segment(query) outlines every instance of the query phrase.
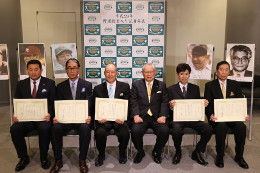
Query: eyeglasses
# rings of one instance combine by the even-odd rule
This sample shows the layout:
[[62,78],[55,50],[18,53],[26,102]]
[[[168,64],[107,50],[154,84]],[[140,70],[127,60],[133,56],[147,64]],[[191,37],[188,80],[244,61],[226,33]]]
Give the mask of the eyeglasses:
[[144,74],[151,74],[155,72],[156,71],[143,71]]
[[249,60],[249,58],[248,57],[244,57],[240,58],[235,56],[236,57],[232,57],[232,59],[234,62],[235,63],[239,63],[241,61],[243,63],[250,61]]
[[66,70],[73,71],[74,70],[78,70],[80,68],[77,67],[73,67],[75,68],[66,68]]

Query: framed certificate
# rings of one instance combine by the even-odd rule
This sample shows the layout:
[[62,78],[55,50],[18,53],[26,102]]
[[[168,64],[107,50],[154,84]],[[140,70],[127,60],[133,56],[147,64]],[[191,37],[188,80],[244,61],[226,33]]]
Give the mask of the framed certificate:
[[184,100],[186,99],[183,99],[179,100],[175,100],[175,105],[173,109],[174,111],[173,117],[173,121],[204,121],[205,119],[205,112],[204,99],[190,99]]
[[214,99],[214,114],[217,119],[216,122],[221,122],[238,121],[245,121],[245,117],[247,116],[247,102],[246,98],[232,98],[228,99]]
[[116,119],[127,120],[128,112],[128,100],[118,99],[100,98],[96,98],[95,115],[95,120],[100,120],[105,119],[109,121],[115,121]]
[[14,107],[14,116],[16,116],[17,117],[19,121],[44,121],[44,117],[48,114],[47,103],[47,99],[13,99]]
[[85,122],[89,115],[88,114],[88,101],[86,100],[58,100],[60,101],[55,101],[55,116],[60,123],[85,123]]

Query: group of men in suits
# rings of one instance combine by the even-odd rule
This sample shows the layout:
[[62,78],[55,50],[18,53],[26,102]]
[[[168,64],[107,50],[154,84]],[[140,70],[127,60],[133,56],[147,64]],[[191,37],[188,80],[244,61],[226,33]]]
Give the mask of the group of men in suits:
[[[206,114],[209,120],[209,124],[202,122],[173,122],[173,111],[176,99],[200,99],[199,87],[188,82],[191,70],[189,64],[179,64],[176,69],[177,75],[179,82],[167,88],[164,82],[155,79],[156,69],[154,65],[150,63],[145,64],[142,69],[143,78],[133,83],[131,91],[129,84],[117,80],[118,71],[115,65],[112,64],[106,65],[104,73],[106,80],[105,82],[95,87],[92,94],[92,84],[79,78],[80,66],[78,59],[71,58],[66,63],[66,71],[69,78],[55,87],[54,81],[41,76],[42,69],[41,64],[38,60],[32,60],[28,62],[27,67],[29,78],[18,82],[15,94],[15,98],[47,98],[48,102],[48,113],[45,117],[45,121],[37,122],[20,122],[14,114],[13,119],[14,123],[11,127],[10,131],[13,142],[20,160],[16,166],[15,171],[21,171],[26,167],[29,161],[26,144],[24,137],[31,130],[36,129],[39,134],[39,142],[41,165],[43,169],[47,169],[51,166],[48,156],[49,143],[51,142],[54,154],[55,162],[50,171],[52,173],[58,173],[63,166],[62,155],[62,151],[63,143],[62,138],[64,134],[72,129],[76,129],[79,133],[79,168],[81,173],[89,172],[86,163],[86,157],[91,137],[91,131],[94,127],[94,133],[99,154],[95,160],[95,166],[100,166],[104,164],[105,156],[106,140],[112,129],[118,138],[119,146],[119,163],[124,165],[127,161],[126,151],[131,131],[131,139],[137,151],[133,161],[135,163],[140,163],[145,155],[143,147],[143,136],[148,128],[152,128],[156,137],[156,141],[152,153],[154,161],[159,164],[162,162],[162,151],[171,133],[176,151],[171,162],[178,165],[182,157],[181,150],[181,144],[184,127],[190,127],[197,131],[201,136],[201,138],[192,154],[192,159],[203,165],[207,165],[203,154],[214,130],[216,134],[216,142],[217,156],[215,164],[219,167],[224,167],[223,159],[225,138],[228,127],[234,129],[236,146],[236,155],[235,160],[242,168],[249,168],[243,157],[246,129],[243,122],[216,123],[214,115],[214,99],[219,98],[228,98],[233,97],[238,98],[242,96],[241,90],[237,82],[227,79],[230,69],[229,64],[225,61],[218,63],[216,72],[218,79],[206,84],[205,95],[205,100]],[[89,108],[89,115],[84,123],[75,123],[67,124],[59,123],[54,114],[54,100],[88,100]],[[129,101],[129,117],[128,121],[118,119],[114,121],[110,121],[103,119],[94,121],[95,109],[95,98],[125,99]],[[225,82],[226,91],[226,95],[222,94],[219,81]]]

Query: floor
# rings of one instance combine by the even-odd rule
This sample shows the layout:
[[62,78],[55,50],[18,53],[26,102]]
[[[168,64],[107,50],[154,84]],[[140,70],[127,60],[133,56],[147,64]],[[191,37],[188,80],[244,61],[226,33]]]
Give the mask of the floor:
[[[193,135],[185,135],[182,146],[183,157],[180,164],[174,166],[171,162],[171,158],[173,154],[174,150],[171,137],[169,141],[170,149],[170,157],[166,154],[161,165],[153,162],[151,155],[152,147],[155,141],[154,135],[149,135],[144,137],[146,156],[140,164],[134,164],[130,158],[125,165],[120,165],[118,162],[118,146],[117,140],[114,136],[108,137],[108,146],[106,150],[106,159],[103,166],[99,167],[95,167],[94,162],[94,147],[93,140],[91,146],[92,148],[88,155],[89,160],[88,163],[90,173],[95,173],[99,172],[106,173],[117,173],[121,172],[140,173],[155,173],[160,172],[164,173],[173,172],[184,173],[188,172],[201,173],[207,172],[216,173],[220,172],[223,173],[231,173],[235,172],[238,173],[243,172],[254,173],[259,172],[260,168],[260,110],[253,110],[253,133],[251,142],[247,137],[244,155],[245,160],[248,162],[250,168],[247,171],[241,168],[233,161],[234,153],[234,140],[232,135],[229,136],[229,142],[224,159],[225,163],[225,167],[221,169],[215,166],[214,159],[216,155],[215,150],[215,140],[213,136],[208,145],[207,150],[207,161],[210,163],[206,166],[202,166],[193,161],[190,157],[191,153],[193,150]],[[14,169],[18,161],[17,155],[11,140],[9,131],[10,123],[9,105],[0,105],[0,164],[1,172],[10,173],[15,172]],[[60,172],[63,173],[79,173],[78,164],[78,137],[76,136],[64,138],[64,147],[63,158],[64,166]],[[30,147],[29,154],[31,161],[24,171],[20,171],[26,173],[42,173],[49,172],[49,170],[44,170],[40,167],[38,143],[38,138],[33,136],[30,140]],[[52,163],[54,162],[52,150],[50,148],[49,153]]]

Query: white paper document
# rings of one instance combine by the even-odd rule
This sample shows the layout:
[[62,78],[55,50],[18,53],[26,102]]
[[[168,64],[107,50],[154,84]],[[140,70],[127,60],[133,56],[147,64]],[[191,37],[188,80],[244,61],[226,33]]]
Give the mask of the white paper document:
[[232,98],[228,99],[214,99],[214,114],[217,119],[216,122],[220,122],[237,121],[245,121],[245,117],[247,116],[247,102],[246,98]]
[[58,100],[60,101],[55,101],[55,116],[60,123],[85,123],[85,122],[89,115],[88,114],[88,100]]
[[98,98],[96,98],[95,115],[95,120],[100,120],[105,119],[108,121],[115,121],[116,119],[125,120],[123,121],[127,120],[128,110],[128,100],[120,99],[99,98]]
[[175,100],[175,105],[173,109],[174,111],[173,117],[173,121],[204,121],[205,119],[205,112],[204,99],[182,99],[180,100]]
[[19,121],[44,121],[44,117],[48,114],[47,103],[47,99],[13,99],[14,107],[14,116],[16,116],[17,117]]

